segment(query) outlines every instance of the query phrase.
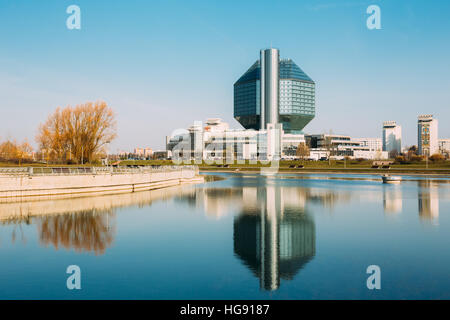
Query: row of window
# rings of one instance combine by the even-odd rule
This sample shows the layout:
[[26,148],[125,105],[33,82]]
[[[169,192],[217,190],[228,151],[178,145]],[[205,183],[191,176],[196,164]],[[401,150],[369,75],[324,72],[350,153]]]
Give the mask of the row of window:
[[292,80],[285,80],[281,79],[280,81],[280,85],[293,84],[299,85],[307,87],[315,87],[315,84],[313,83],[304,82],[300,81]]
[[298,101],[305,102],[314,103],[314,100],[310,99],[305,99],[286,97],[281,97],[280,100],[280,102],[285,102]]
[[285,86],[294,86],[310,88],[314,88],[315,86],[314,84],[303,82],[297,81],[281,80],[280,83],[280,87]]

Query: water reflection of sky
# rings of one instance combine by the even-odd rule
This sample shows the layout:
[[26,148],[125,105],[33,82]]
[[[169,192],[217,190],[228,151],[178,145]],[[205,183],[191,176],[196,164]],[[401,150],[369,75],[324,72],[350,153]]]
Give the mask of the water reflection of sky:
[[[446,271],[450,269],[449,238],[449,222],[450,185],[444,179],[407,177],[398,185],[383,185],[378,177],[357,175],[341,176],[310,175],[301,177],[289,174],[266,177],[249,174],[218,174],[228,179],[203,184],[111,196],[19,203],[4,203],[0,205],[0,298],[249,298],[280,298],[299,299],[322,298],[449,298],[450,284]],[[74,293],[65,288],[65,266],[77,263],[84,271],[84,290]],[[371,264],[379,264],[382,270],[382,291],[376,292],[367,290],[365,268]]]

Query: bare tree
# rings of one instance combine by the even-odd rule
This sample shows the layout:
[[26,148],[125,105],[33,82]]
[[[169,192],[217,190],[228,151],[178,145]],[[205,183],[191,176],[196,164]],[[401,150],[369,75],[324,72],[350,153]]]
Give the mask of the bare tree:
[[391,159],[395,159],[398,155],[399,157],[399,154],[397,150],[393,150],[389,152],[389,158]]
[[298,145],[296,152],[296,155],[301,159],[303,160],[308,157],[310,156],[310,150],[306,143],[302,142]]
[[93,158],[100,153],[105,145],[113,140],[116,136],[116,125],[114,112],[104,102],[88,103],[73,107],[69,106],[63,109],[58,108],[54,113],[50,115],[45,123],[40,126],[36,139],[39,144],[41,150],[51,150],[51,152],[46,152],[51,156],[51,160],[61,160],[66,161],[71,158],[78,163],[95,160]]
[[324,141],[323,147],[326,149],[328,157],[329,166],[331,166],[331,156],[335,154],[337,150],[335,149],[336,147],[332,142],[333,131],[330,128],[329,133],[323,133]]

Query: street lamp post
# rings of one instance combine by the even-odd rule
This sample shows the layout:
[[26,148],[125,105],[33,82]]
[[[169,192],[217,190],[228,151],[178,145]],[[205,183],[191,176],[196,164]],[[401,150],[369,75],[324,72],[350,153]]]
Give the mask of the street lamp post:
[[105,144],[106,160],[106,166],[109,167],[109,163],[108,150],[108,145],[109,145],[111,141],[106,141]]

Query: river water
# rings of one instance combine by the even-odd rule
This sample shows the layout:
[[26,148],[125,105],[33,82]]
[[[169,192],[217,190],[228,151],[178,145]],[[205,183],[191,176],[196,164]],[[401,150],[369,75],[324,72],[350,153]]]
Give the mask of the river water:
[[[0,204],[0,267],[0,299],[443,299],[450,299],[450,181],[446,178],[405,177],[398,185],[382,184],[379,177],[359,175],[309,175],[281,174],[273,176],[261,176],[256,174],[216,173],[219,178],[212,182],[130,194],[72,199]],[[66,283],[70,274],[65,272],[70,265],[79,265],[81,290],[68,290]],[[381,289],[369,290],[367,286],[367,268],[372,265],[379,266]]]

